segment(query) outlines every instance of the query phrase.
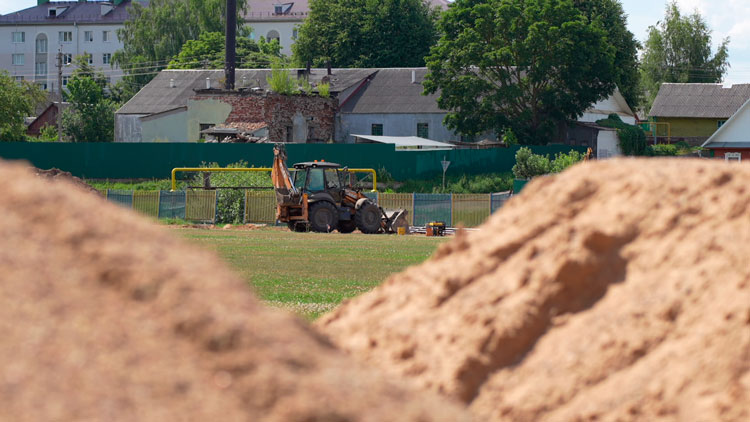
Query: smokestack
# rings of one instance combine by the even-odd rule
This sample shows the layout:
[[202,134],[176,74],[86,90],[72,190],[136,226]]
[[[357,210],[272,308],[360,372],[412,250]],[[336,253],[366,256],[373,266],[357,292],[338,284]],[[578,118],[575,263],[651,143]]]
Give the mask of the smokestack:
[[331,75],[332,73],[331,65],[331,61],[329,59],[326,63],[327,69],[327,75]]
[[416,83],[416,71],[414,70],[412,70],[411,75],[411,82],[412,84]]
[[209,77],[207,77],[206,80],[206,89],[210,89],[211,87],[211,82]]
[[170,88],[175,88],[175,82],[173,78],[171,79],[170,80]]
[[236,0],[227,0],[226,5],[226,14],[225,47],[225,89],[229,90],[233,90],[235,86],[235,67],[236,57],[235,53],[236,43],[236,20],[237,16],[236,7]]

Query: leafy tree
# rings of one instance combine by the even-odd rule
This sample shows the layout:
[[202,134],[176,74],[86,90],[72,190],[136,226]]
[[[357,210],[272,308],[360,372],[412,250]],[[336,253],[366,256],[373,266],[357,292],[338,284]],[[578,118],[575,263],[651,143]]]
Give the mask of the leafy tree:
[[436,21],[438,16],[438,10],[432,8],[421,0],[311,0],[310,5],[310,13],[299,29],[299,38],[292,47],[295,59],[300,66],[310,61],[314,66],[322,66],[329,60],[334,67],[415,67],[424,65],[424,58],[437,39]]
[[0,141],[21,141],[25,140],[26,127],[24,123],[25,117],[34,115],[35,108],[46,100],[46,94],[35,84],[26,81],[18,82],[13,79],[6,71],[0,70]]
[[608,96],[614,91],[617,74],[614,63],[615,47],[607,41],[607,34],[600,19],[590,20],[569,0],[457,0],[443,15],[438,25],[443,36],[427,58],[428,74],[424,83],[426,93],[440,92],[438,105],[449,112],[444,121],[448,127],[466,135],[476,135],[489,131],[502,134],[506,129],[512,130],[521,144],[547,144],[568,120],[578,117],[593,103]]
[[614,63],[615,67],[615,81],[625,99],[631,107],[635,108],[639,106],[642,100],[641,95],[638,56],[639,43],[627,27],[627,17],[619,0],[573,0],[576,7],[591,21],[597,20],[601,23],[601,27],[607,32],[607,41],[615,47]]
[[713,83],[720,82],[728,67],[728,50],[729,38],[723,39],[713,56],[711,50],[711,31],[705,21],[697,11],[688,16],[682,16],[675,2],[667,5],[664,20],[649,28],[649,34],[643,54],[641,68],[643,85],[646,92],[649,106],[655,98],[661,84],[666,82],[679,83]]
[[[179,53],[169,64],[169,69],[197,69],[202,68],[223,69],[225,59],[225,35],[220,32],[208,32],[200,34],[198,40],[190,40],[185,43]],[[277,40],[267,43],[263,37],[258,43],[246,37],[239,37],[236,43],[237,68],[269,68],[272,61],[281,59],[281,47]]]
[[62,122],[64,132],[76,142],[106,142],[113,141],[115,104],[108,96],[106,90],[106,77],[88,64],[84,55],[76,58],[77,67],[74,71],[68,83],[66,97],[71,106],[63,111]]
[[[116,52],[113,56],[113,63],[120,67],[126,74],[121,84],[117,88],[118,94],[124,97],[135,92],[147,83],[179,53],[186,41],[195,40],[204,32],[224,32],[226,0],[151,0],[146,7],[134,1],[129,8],[129,18],[117,32],[118,38],[123,44],[123,49]],[[247,29],[241,27],[243,20],[239,18],[246,9],[246,0],[238,0],[238,39],[247,34]]]

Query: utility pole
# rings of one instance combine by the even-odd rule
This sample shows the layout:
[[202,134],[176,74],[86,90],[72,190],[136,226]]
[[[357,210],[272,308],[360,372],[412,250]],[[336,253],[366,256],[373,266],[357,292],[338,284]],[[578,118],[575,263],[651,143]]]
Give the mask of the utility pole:
[[63,58],[62,49],[60,48],[57,55],[58,81],[58,88],[59,100],[57,108],[57,122],[58,142],[62,142],[62,104],[63,100],[62,91],[62,84],[63,62]]
[[236,0],[226,0],[226,12],[225,45],[225,90],[233,90],[235,87],[236,45],[236,28],[237,24],[236,20],[237,16],[236,7]]

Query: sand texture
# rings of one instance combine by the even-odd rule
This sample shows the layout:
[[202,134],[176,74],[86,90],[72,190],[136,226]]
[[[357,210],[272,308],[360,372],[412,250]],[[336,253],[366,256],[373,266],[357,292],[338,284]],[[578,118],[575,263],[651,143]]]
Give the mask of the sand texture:
[[423,387],[466,402],[480,421],[750,421],[750,166],[703,160],[617,160],[580,164],[559,175],[536,179],[485,223],[478,232],[464,233],[442,246],[430,260],[394,276],[373,291],[351,300],[316,323],[337,344],[363,361],[410,380]]

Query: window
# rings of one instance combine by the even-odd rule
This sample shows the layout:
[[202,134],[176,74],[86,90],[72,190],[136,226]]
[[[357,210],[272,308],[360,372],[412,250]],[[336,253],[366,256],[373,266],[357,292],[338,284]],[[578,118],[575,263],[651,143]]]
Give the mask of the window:
[[270,42],[274,40],[280,41],[280,37],[279,32],[275,30],[272,30],[267,33],[267,41]]
[[316,192],[325,190],[323,168],[309,168],[308,183],[308,191],[312,192]]
[[43,90],[47,90],[48,87],[46,82],[41,82],[36,84]]
[[417,136],[423,138],[428,139],[429,137],[429,130],[428,123],[417,123]]
[[12,42],[15,43],[24,43],[25,41],[25,32],[12,32]]
[[40,63],[36,63],[35,68],[35,74],[38,76],[46,76],[47,74],[47,64],[46,62],[42,62]]
[[274,13],[277,14],[283,14],[282,5],[275,5],[274,8]]
[[72,42],[72,32],[70,31],[60,31],[58,35],[59,37],[59,42],[64,43],[68,43]]
[[111,53],[105,53],[103,54],[103,58],[102,60],[103,64],[110,64],[111,62]]
[[84,42],[91,43],[89,42],[93,42],[94,35],[93,37],[93,31],[85,31],[84,34]]
[[371,129],[371,135],[376,136],[382,136],[383,134],[383,124],[372,124]]
[[62,79],[62,86],[66,88],[69,81],[69,76],[63,76]]
[[12,54],[12,65],[21,66],[25,64],[25,59],[24,54]]
[[103,35],[103,39],[102,37],[103,42],[110,42],[111,40],[111,31],[103,31],[102,33]]
[[717,123],[717,129],[722,127],[727,121],[728,120],[718,120]]
[[741,153],[739,152],[728,152],[724,154],[725,161],[736,161],[740,162],[741,160]]
[[339,177],[339,173],[337,169],[326,169],[325,172],[326,181],[326,185],[328,189],[340,189],[341,185]]
[[24,76],[14,76],[14,80],[17,82],[21,82],[24,81]]
[[48,9],[48,16],[51,17],[56,17],[57,15],[57,9],[55,8],[52,8]]
[[47,45],[48,45],[47,38],[42,35],[40,35],[36,40],[36,53],[43,54],[48,52]]
[[293,31],[292,39],[295,39],[295,41],[298,37],[298,29],[296,28],[294,28]]
[[62,57],[62,61],[63,65],[70,65],[72,62],[72,53],[63,53]]
[[304,188],[307,172],[304,170],[295,170],[293,175],[294,179],[294,185],[298,190],[302,191]]
[[256,34],[255,36],[255,32],[251,32],[249,36],[249,37],[251,40],[255,40]]

